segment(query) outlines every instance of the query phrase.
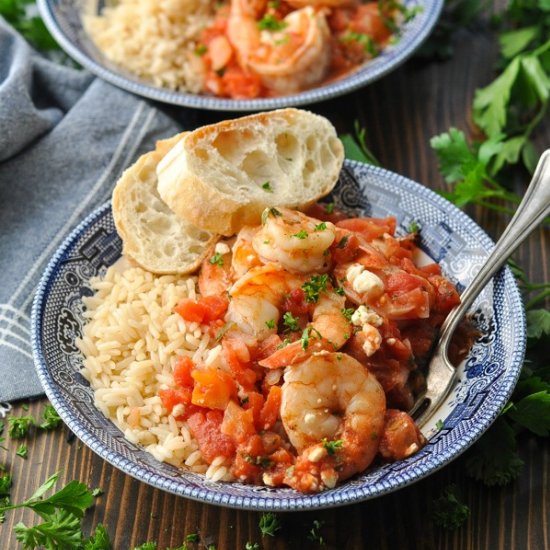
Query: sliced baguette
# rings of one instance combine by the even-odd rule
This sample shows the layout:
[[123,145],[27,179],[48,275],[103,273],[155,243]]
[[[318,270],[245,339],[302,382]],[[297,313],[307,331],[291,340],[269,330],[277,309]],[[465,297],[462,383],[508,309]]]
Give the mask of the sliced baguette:
[[142,156],[122,174],[113,192],[112,203],[114,221],[118,232],[123,241],[123,252],[143,268],[158,274],[176,273],[183,274],[193,272],[200,264],[217,238],[214,234],[198,228],[175,215],[161,199],[157,191],[157,180],[156,169],[159,162],[168,151],[184,137],[185,133],[158,142],[155,150]]
[[304,209],[331,191],[337,181],[344,157],[344,150],[331,123],[325,118],[307,111],[290,108],[252,115],[203,127],[189,133],[174,146],[158,165],[158,191],[161,197],[177,215],[204,229],[224,235],[232,235],[245,225],[260,224],[262,211],[267,207],[276,206]]

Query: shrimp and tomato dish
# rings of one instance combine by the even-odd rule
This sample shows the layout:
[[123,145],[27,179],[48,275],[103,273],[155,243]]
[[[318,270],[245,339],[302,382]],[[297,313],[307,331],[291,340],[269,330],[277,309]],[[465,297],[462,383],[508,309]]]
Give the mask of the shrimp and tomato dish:
[[239,99],[273,96],[298,92],[336,78],[358,67],[378,54],[399,31],[398,24],[406,10],[399,2],[373,1],[365,3],[354,0],[230,0],[216,8],[213,22],[201,35],[199,51],[204,53],[203,59],[206,71],[204,93]]
[[[223,466],[228,479],[274,487],[289,486],[301,492],[317,492],[331,487],[365,470],[375,461],[395,461],[413,455],[426,443],[408,412],[423,384],[421,370],[438,329],[448,312],[461,301],[454,285],[444,277],[438,264],[416,265],[415,233],[396,237],[396,218],[347,218],[328,205],[315,205],[308,215],[284,208],[265,209],[260,227],[244,227],[234,238],[218,242],[198,272],[198,295],[178,301],[173,313],[210,334],[204,360],[195,360],[186,355],[174,359],[172,384],[158,390],[161,403],[173,420],[185,424],[196,441],[202,458],[210,465]],[[464,349],[454,351],[458,360]]]
[[86,14],[83,19],[84,27],[100,51],[112,62],[158,86],[180,91],[240,99],[280,96],[312,88],[351,72],[378,55],[393,40],[398,39],[403,23],[414,16],[417,8],[408,8],[399,1],[385,0],[362,2],[358,0],[225,0],[220,2],[192,0],[120,0],[113,5],[105,7],[100,15]]

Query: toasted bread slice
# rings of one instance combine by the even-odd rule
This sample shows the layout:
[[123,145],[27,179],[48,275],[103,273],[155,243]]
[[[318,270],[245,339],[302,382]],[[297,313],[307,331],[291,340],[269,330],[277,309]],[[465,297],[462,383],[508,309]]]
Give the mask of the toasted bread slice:
[[178,141],[158,165],[158,190],[161,197],[177,215],[200,227],[212,232],[227,235],[235,234],[242,226],[260,224],[262,211],[267,207],[276,206],[304,209],[331,191],[337,181],[344,157],[344,150],[331,123],[325,118],[307,111],[290,108],[252,115],[199,128]]
[[118,232],[123,241],[123,252],[142,267],[154,273],[161,274],[176,273],[183,274],[193,272],[200,264],[217,238],[214,234],[198,228],[175,215],[162,200],[157,191],[157,180],[156,169],[159,162],[166,153],[184,137],[184,133],[165,140],[159,141],[155,150],[142,156],[122,174],[113,192],[112,203],[114,221]]

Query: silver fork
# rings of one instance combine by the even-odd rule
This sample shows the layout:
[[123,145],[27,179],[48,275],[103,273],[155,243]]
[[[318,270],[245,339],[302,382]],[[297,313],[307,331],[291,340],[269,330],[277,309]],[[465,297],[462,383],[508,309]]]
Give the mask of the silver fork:
[[542,154],[530,184],[512,219],[484,264],[461,296],[461,302],[447,317],[441,327],[438,341],[428,368],[425,393],[419,397],[409,414],[416,418],[417,425],[421,427],[430,419],[451,390],[455,382],[457,371],[449,361],[447,353],[450,340],[461,319],[469,309],[480,292],[511,255],[535,228],[550,212],[550,149]]

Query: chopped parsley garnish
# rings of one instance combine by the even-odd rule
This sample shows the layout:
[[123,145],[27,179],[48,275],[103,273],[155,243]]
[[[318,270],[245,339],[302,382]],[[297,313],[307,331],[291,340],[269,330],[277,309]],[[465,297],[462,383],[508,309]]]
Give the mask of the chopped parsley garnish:
[[232,327],[234,323],[230,322],[226,322],[222,328],[220,329],[216,335],[215,342],[217,343],[221,340],[228,330]]
[[339,449],[343,446],[343,440],[338,440],[328,441],[325,437],[322,441],[323,446],[327,451],[329,455],[334,456]]
[[259,522],[259,526],[262,536],[269,536],[274,537],[276,532],[281,528],[280,523],[278,516],[272,512],[262,513],[262,515]]
[[470,513],[469,507],[460,502],[457,496],[457,489],[456,485],[449,485],[443,492],[440,497],[434,500],[434,509],[433,516],[435,524],[446,529],[451,530],[457,529],[465,523]]
[[330,203],[325,204],[325,213],[330,214],[331,214],[334,212],[335,204],[334,202],[330,202]]
[[22,408],[24,411],[28,411],[29,409],[29,405],[28,403],[24,403],[22,406]]
[[280,0],[272,0],[268,2],[268,7],[275,10],[279,8],[280,6]]
[[337,287],[336,289],[335,287],[335,291],[338,295],[342,296],[345,295],[345,292],[343,287]]
[[326,227],[326,222],[322,222],[318,224],[317,224],[314,229],[315,232],[326,230],[327,226]]
[[373,39],[368,35],[363,33],[353,32],[350,31],[343,36],[341,40],[344,42],[356,42],[362,45],[364,50],[370,55],[374,57],[379,54],[379,49]]
[[349,237],[350,236],[346,235],[338,242],[337,247],[339,249],[344,249],[349,239]]
[[195,542],[199,542],[200,538],[198,534],[196,533],[191,533],[186,535],[186,542],[190,542],[191,543]]
[[351,318],[356,309],[352,308],[345,308],[341,310],[341,311],[345,318],[349,321],[351,321]]
[[444,428],[444,424],[443,420],[439,419],[436,423],[436,427],[439,431],[440,430]]
[[308,233],[307,231],[302,229],[303,230],[301,230],[295,234],[292,235],[292,237],[295,237],[302,240],[307,238],[308,237]]
[[260,550],[260,548],[259,543],[246,542],[245,546],[245,550]]
[[303,330],[302,335],[300,340],[302,349],[305,350],[309,347],[309,342],[310,338],[313,333],[317,333],[316,334],[318,338],[322,338],[322,336],[319,332],[319,331],[311,327],[307,327]]
[[97,487],[92,492],[92,496],[96,497],[100,496],[104,494],[104,492],[101,488]]
[[308,303],[315,303],[318,301],[320,293],[327,291],[327,285],[329,282],[329,278],[327,274],[320,275],[313,275],[310,280],[305,282],[302,287],[305,293],[305,298]]
[[292,313],[287,311],[283,316],[283,323],[287,330],[293,332],[298,332],[300,329],[297,318],[294,317]]
[[249,463],[255,465],[259,466],[264,469],[267,468],[272,465],[272,461],[267,457],[258,456],[254,456],[249,454],[245,454],[247,455],[243,455],[244,460]]
[[207,46],[203,44],[199,44],[195,49],[194,53],[198,56],[203,56],[207,51]]
[[320,531],[323,526],[325,522],[321,520],[314,520],[311,528],[308,535],[308,539],[312,541],[316,542],[321,546],[325,545],[325,541]]
[[266,14],[261,20],[257,22],[257,26],[259,30],[280,31],[286,28],[287,23],[278,19],[272,14]]
[[10,495],[10,491],[12,484],[12,476],[8,474],[3,474],[5,475],[0,476],[0,497],[8,496]]
[[420,224],[418,222],[414,221],[410,223],[408,230],[409,233],[419,233],[421,228]]
[[57,428],[61,423],[61,419],[55,409],[51,404],[47,404],[43,412],[43,421],[40,425],[40,428],[46,430],[53,430]]
[[274,329],[275,327],[275,321],[276,320],[272,319],[265,322],[265,323],[268,329]]
[[224,264],[224,262],[221,254],[219,253],[215,253],[209,260],[210,264],[214,265],[223,266]]
[[266,191],[266,192],[273,193],[273,189],[269,181],[267,181],[263,183],[261,187],[262,187],[262,189]]
[[24,416],[20,417],[8,416],[8,432],[11,438],[19,439],[24,438],[31,426],[35,425],[35,419],[31,416]]
[[264,226],[267,221],[268,216],[278,217],[283,215],[280,211],[273,207],[270,208],[266,208],[263,212],[261,218],[262,226],[263,224]]
[[22,444],[17,448],[16,453],[19,456],[25,459],[27,458],[28,454],[28,449],[26,445]]

